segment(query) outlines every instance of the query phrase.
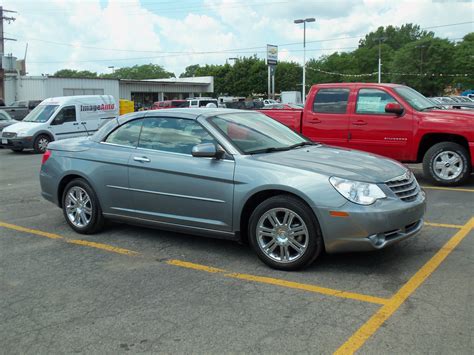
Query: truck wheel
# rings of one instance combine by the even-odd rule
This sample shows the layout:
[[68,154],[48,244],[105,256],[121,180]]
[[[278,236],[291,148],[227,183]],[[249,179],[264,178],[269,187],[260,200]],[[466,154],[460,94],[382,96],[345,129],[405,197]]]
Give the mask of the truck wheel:
[[33,150],[34,148],[35,153],[41,153],[41,154],[45,152],[49,143],[50,143],[51,139],[50,137],[44,134],[42,134],[37,137],[36,138],[33,145]]
[[250,217],[248,234],[250,244],[260,259],[266,264],[272,268],[289,271],[303,268],[311,264],[320,254],[323,249],[323,242],[319,226],[311,210],[301,201],[293,196],[281,195],[267,199],[257,206]]
[[442,142],[434,145],[425,153],[423,160],[423,168],[424,174],[433,184],[444,186],[453,186],[462,184],[468,179],[471,173],[470,155],[465,148],[457,143],[449,142]]

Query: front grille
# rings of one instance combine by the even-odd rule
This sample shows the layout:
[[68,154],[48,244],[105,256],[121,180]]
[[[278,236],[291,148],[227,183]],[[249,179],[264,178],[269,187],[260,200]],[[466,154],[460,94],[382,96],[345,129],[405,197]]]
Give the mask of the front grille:
[[2,138],[14,138],[16,137],[16,133],[10,132],[3,132],[2,134]]
[[406,202],[410,202],[414,201],[417,197],[420,191],[418,184],[412,172],[409,171],[403,175],[393,179],[386,182],[386,185],[402,200]]

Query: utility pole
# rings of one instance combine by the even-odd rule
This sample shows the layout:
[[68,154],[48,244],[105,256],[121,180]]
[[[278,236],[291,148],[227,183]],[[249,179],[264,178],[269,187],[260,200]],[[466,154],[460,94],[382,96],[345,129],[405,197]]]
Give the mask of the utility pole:
[[377,39],[379,43],[378,46],[378,83],[381,83],[381,73],[382,69],[381,54],[381,42],[386,40],[386,38],[384,37],[381,37],[377,38]]
[[425,46],[427,45],[417,45],[416,48],[420,48],[420,88],[418,89],[421,89],[423,82],[423,48],[427,47]]
[[5,17],[3,13],[17,13],[14,11],[8,10],[4,10],[2,6],[0,6],[0,98],[5,99],[5,86],[4,84],[5,74],[3,66],[3,58],[5,54],[4,49],[4,41],[8,40],[15,41],[15,39],[7,38],[4,37],[4,33],[3,26],[4,21],[10,22],[15,21],[15,17]]

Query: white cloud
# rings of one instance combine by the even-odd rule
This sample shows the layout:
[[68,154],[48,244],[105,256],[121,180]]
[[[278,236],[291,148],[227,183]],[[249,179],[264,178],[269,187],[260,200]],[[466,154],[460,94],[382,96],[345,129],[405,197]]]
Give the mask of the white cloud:
[[[335,49],[358,46],[358,38],[319,42],[315,41],[364,35],[380,26],[399,25],[410,22],[426,26],[472,21],[473,2],[436,2],[429,0],[410,1],[350,0],[315,1],[301,0],[288,1],[284,0],[185,0],[152,4],[135,0],[111,0],[107,2],[99,0],[59,0],[35,2],[16,0],[5,0],[4,8],[18,11],[16,23],[5,24],[5,37],[17,37],[19,42],[6,42],[6,51],[19,57],[23,56],[26,40],[29,44],[27,66],[30,74],[52,73],[62,68],[84,69],[101,72],[108,72],[107,66],[119,67],[152,62],[159,64],[179,75],[187,65],[224,63],[227,57],[248,56],[256,53],[263,58],[266,43],[281,44],[280,59],[302,62],[302,26],[292,23],[295,18],[316,17],[316,22],[307,26],[308,57],[332,53]],[[472,24],[432,29],[439,37],[458,38],[474,30]],[[61,42],[69,45],[59,45],[50,42]],[[205,54],[191,54],[195,52],[212,52]],[[114,51],[102,49],[123,49]],[[224,53],[211,53],[228,50]],[[297,42],[293,45],[281,45]],[[250,48],[245,50],[231,49]]]

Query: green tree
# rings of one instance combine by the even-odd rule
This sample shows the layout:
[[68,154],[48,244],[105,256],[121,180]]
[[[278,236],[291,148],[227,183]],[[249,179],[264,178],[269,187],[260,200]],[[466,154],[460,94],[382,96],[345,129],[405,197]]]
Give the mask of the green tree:
[[92,72],[87,70],[77,71],[79,70],[67,69],[62,69],[56,72],[55,72],[53,76],[57,77],[70,78],[97,78],[98,76],[96,72]]
[[395,53],[392,64],[391,82],[402,83],[414,88],[424,94],[430,96],[442,94],[443,89],[453,83],[453,77],[445,75],[453,72],[454,52],[454,44],[446,39],[433,38],[427,37],[415,42],[409,43]]
[[422,30],[419,25],[409,23],[403,25],[400,27],[395,27],[390,25],[386,27],[381,26],[376,31],[368,33],[364,38],[359,41],[359,49],[364,47],[371,48],[379,45],[379,38],[384,38],[383,43],[391,47],[392,49],[397,50],[409,43],[417,41],[425,37],[434,37],[434,33],[430,31]]
[[195,74],[201,69],[201,68],[199,64],[195,64],[193,65],[188,66],[185,68],[185,72],[181,73],[179,77],[181,78],[190,77],[200,76]]
[[135,65],[131,67],[125,67],[116,69],[114,73],[108,74],[103,74],[99,77],[105,78],[120,79],[132,79],[136,80],[153,79],[170,78],[175,77],[174,73],[166,71],[162,66],[155,64],[151,64],[139,65]]
[[298,64],[294,62],[279,62],[276,67],[275,74],[275,92],[288,91],[300,91],[302,87],[297,84],[301,84],[302,80],[302,67]]
[[454,76],[453,81],[455,86],[460,86],[461,90],[470,89],[474,89],[474,31],[464,36],[462,41],[457,44],[454,49],[454,53],[453,74],[463,74],[463,76],[455,77]]

